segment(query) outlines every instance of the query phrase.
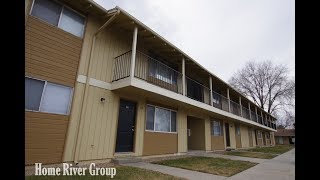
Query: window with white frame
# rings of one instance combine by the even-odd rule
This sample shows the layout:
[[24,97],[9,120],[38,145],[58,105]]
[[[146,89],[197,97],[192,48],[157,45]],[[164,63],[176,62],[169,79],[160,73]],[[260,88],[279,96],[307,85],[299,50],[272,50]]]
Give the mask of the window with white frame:
[[176,111],[175,111],[168,109],[162,108],[155,106],[151,105],[147,105],[147,117],[146,130],[154,131],[167,132],[176,132]]
[[216,120],[212,121],[211,122],[212,126],[211,126],[212,128],[211,135],[216,136],[220,136],[222,135],[222,131],[221,122],[219,121],[214,121]]
[[77,13],[73,10],[52,0],[34,0],[33,6],[32,8],[31,15],[32,15],[38,18],[62,29],[70,33],[79,37],[83,37],[85,18],[81,15]]
[[60,85],[46,81],[34,79],[25,76],[25,110],[44,112],[59,114],[65,114],[65,115],[69,114],[69,109],[71,100],[72,92],[72,88],[66,86]]

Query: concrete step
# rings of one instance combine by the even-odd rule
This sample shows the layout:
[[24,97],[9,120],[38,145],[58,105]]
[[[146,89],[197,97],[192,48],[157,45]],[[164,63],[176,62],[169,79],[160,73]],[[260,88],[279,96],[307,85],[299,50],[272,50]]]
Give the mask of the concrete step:
[[140,162],[143,160],[139,157],[116,157],[118,158],[114,158],[113,157],[112,162],[119,165],[121,164],[132,163]]

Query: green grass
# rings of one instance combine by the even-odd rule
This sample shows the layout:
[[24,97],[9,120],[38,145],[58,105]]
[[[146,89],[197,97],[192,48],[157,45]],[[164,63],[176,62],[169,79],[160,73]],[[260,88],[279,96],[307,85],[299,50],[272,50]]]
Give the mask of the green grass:
[[190,170],[208,173],[216,175],[225,176],[231,176],[247,169],[256,165],[258,163],[254,163],[246,161],[231,160],[222,158],[202,157],[187,157],[185,158],[176,159],[170,160],[166,160],[154,162],[152,163],[168,166],[176,167]]
[[[116,169],[116,175],[111,179],[117,180],[128,180],[126,179],[132,180],[136,179],[141,180],[147,179],[164,180],[174,180],[183,179],[169,175],[164,174],[157,172],[133,167],[121,166],[117,166]],[[91,176],[89,172],[88,173],[87,171],[85,176],[61,176],[63,175],[57,176],[36,176],[34,175],[25,177],[26,180],[78,180],[103,180],[110,179],[112,178],[109,176]]]
[[277,156],[278,155],[266,153],[247,152],[234,151],[230,151],[232,152],[227,152],[224,154],[229,155],[239,156],[248,157],[254,158],[267,159],[271,159]]
[[251,149],[246,150],[246,151],[255,152],[269,153],[276,154],[281,154],[286,152],[290,150],[295,146],[292,145],[277,145],[273,147],[259,147]]

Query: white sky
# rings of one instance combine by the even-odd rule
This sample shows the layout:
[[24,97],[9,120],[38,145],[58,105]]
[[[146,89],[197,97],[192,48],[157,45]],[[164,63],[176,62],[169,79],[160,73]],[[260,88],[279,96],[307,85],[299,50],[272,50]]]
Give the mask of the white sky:
[[276,64],[283,64],[289,67],[291,77],[295,74],[295,0],[186,0],[95,0],[98,4],[107,9],[114,8],[116,5],[122,8],[156,32],[183,51],[207,69],[225,81],[228,81],[235,71],[243,67],[246,61],[253,59],[260,61],[266,59],[270,59]]

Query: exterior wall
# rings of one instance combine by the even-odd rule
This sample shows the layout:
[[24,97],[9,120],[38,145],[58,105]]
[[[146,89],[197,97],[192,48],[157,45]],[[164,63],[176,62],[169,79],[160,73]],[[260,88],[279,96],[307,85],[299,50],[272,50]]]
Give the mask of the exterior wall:
[[[32,2],[31,0],[27,0],[25,3],[25,59],[25,75],[34,78],[40,79],[59,84],[74,87],[76,79],[82,44],[82,39],[47,23],[35,17],[29,15]],[[25,152],[26,156],[25,163],[28,164],[36,162],[51,163],[57,163],[62,161],[62,159],[65,143],[65,139],[69,122],[69,115],[62,115],[37,112],[26,112],[25,115],[26,120],[25,123],[25,145],[26,147]]]
[[26,111],[25,114],[25,164],[32,164],[36,162],[49,163],[57,163],[61,162],[64,145],[65,136],[67,129],[68,121],[69,117],[65,115],[51,114],[39,112],[30,112]]
[[82,44],[82,39],[38,19],[30,15],[27,20],[25,32],[25,74],[29,76],[50,81],[51,82],[68,86],[73,87],[75,83],[80,56]]
[[248,129],[248,127],[244,125],[241,124],[240,126],[241,142],[242,148],[248,148],[249,146],[249,137],[248,132],[249,134]]
[[221,121],[220,122],[222,126],[222,135],[220,136],[215,136],[211,135],[211,131],[212,127],[211,126],[209,133],[210,131],[211,139],[211,148],[213,151],[218,150],[225,150],[225,132],[224,123],[225,122]]
[[[76,83],[73,103],[72,104],[71,114],[63,161],[73,161],[75,157],[79,160],[112,158],[114,153],[116,138],[117,122],[119,103],[119,97],[110,91],[92,86],[89,86],[86,99],[84,98],[85,84]],[[127,40],[112,29],[112,26],[106,27],[97,37],[94,46],[90,67],[88,73],[88,65],[92,43],[93,35],[104,22],[98,21],[96,17],[89,15],[86,20],[87,20],[79,65],[78,74],[81,75],[86,75],[89,73],[88,77],[107,82],[111,82],[112,75],[113,61],[114,57],[131,49],[131,41]],[[88,127],[88,125],[98,121],[106,126],[104,131],[93,133],[93,127]],[[101,135],[105,141],[99,148],[99,152],[98,153],[95,147],[93,151],[91,146],[96,147],[99,145],[92,143],[97,141],[92,139],[94,133],[96,136]],[[103,95],[107,97],[103,107],[99,100]],[[136,154],[142,154],[142,147],[135,147]],[[81,111],[82,103],[86,104],[83,112]],[[140,133],[139,137],[140,141],[144,139]],[[80,117],[82,113],[83,118],[80,125]],[[96,113],[100,114],[99,118],[96,117]],[[141,129],[141,122],[137,126]],[[90,138],[88,141],[87,137],[90,133]],[[78,136],[78,128],[80,127],[79,134]],[[77,135],[79,138],[76,144]],[[106,143],[111,144],[109,147]],[[92,98],[95,98],[94,103]]]
[[[242,137],[241,128],[240,124],[237,125],[240,127],[240,135],[237,135],[235,131],[236,148],[242,148],[241,135]],[[236,127],[235,130],[236,132]]]
[[[83,118],[80,125],[79,130],[78,143],[76,147],[78,150],[76,157],[78,160],[101,159],[109,158],[113,157],[115,149],[117,124],[119,107],[119,97],[112,92],[111,91],[91,86],[88,90],[88,100],[84,107],[83,114]],[[101,97],[105,98],[105,102],[101,103],[100,99]]]
[[256,136],[255,131],[253,128],[251,132],[252,133],[253,143],[253,147],[256,147],[257,145],[256,140]]
[[188,129],[192,130],[191,131],[191,136],[188,136],[188,149],[191,150],[205,150],[205,123],[203,119],[194,118],[190,116],[188,116],[187,125]]
[[151,132],[145,131],[144,134],[144,142],[143,155],[149,155],[168,154],[177,153],[178,151],[178,135],[175,133],[169,133]]
[[188,147],[187,146],[187,115],[184,109],[180,108],[179,109],[177,113],[177,123],[178,141],[178,151],[179,153],[183,153],[187,152]]
[[[290,144],[289,139],[289,137],[283,136],[282,135],[283,141],[283,145],[289,145]],[[281,145],[279,142],[279,138],[281,137],[277,136],[276,135],[275,140],[276,144],[280,144]]]
[[275,144],[274,132],[270,132],[271,144],[273,147]]
[[229,126],[230,140],[230,148],[234,148],[235,150],[236,146],[236,139],[235,130],[235,126],[233,122],[229,122]]
[[212,143],[211,136],[211,125],[209,117],[205,119],[204,122],[205,140],[205,150],[207,151],[211,151],[212,149],[211,141]]
[[[114,57],[122,54],[130,50],[132,45],[132,35],[128,38],[122,33],[114,29],[112,25],[107,27],[98,35],[96,39],[92,56],[92,60],[89,75],[92,78],[100,80],[106,82],[111,82],[113,74]],[[79,74],[86,75],[87,71],[88,64],[90,57],[91,46],[92,40],[93,35],[95,32],[104,22],[100,22],[93,16],[88,15],[87,22],[86,34],[84,38],[83,49],[80,62],[79,69]]]

